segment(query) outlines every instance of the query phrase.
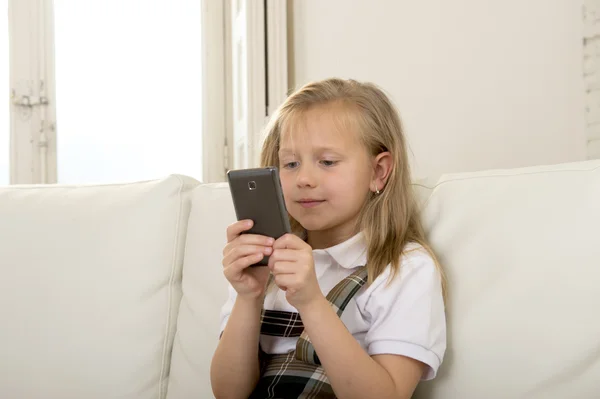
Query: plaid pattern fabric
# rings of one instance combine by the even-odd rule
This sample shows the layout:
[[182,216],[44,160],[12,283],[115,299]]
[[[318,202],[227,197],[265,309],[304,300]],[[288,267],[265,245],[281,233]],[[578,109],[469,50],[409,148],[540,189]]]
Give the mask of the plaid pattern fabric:
[[[300,336],[296,345],[296,351],[285,354],[269,355],[259,349],[259,355],[261,362],[261,378],[249,399],[281,398],[310,399],[323,399],[336,398],[333,390],[311,342],[304,330],[299,313],[289,312],[264,310],[261,319],[261,334],[285,337],[293,337]],[[327,298],[336,312],[340,316],[351,299],[367,280],[367,270],[364,266],[340,282],[328,293]]]
[[295,312],[265,310],[263,309],[261,316],[261,329],[260,333],[263,335],[282,337],[299,337],[304,330],[304,327],[301,319],[299,313]]
[[[339,283],[330,291],[326,297],[337,314],[341,316],[347,305],[352,298],[360,288],[364,285],[367,280],[368,275],[366,266],[364,266],[347,277]],[[322,364],[321,363],[308,336],[304,330],[298,340],[296,347],[296,358],[302,361],[318,365]]]
[[[296,312],[278,311],[272,310],[266,310],[263,308],[261,315],[261,329],[260,334],[269,336],[288,337],[296,337],[300,336],[304,329],[302,321],[299,314]],[[267,285],[268,289],[274,284],[274,276],[270,273]]]
[[248,399],[334,399],[335,395],[323,368],[322,367],[300,361],[295,358],[294,352],[277,355],[268,355],[265,361],[261,377],[255,389]]

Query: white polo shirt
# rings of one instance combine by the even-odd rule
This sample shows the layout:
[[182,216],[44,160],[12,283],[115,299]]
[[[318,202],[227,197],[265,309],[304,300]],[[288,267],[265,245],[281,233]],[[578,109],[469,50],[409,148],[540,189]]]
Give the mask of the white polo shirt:
[[[434,378],[445,354],[446,346],[446,324],[440,277],[433,260],[419,244],[409,244],[401,258],[400,271],[388,285],[389,267],[369,286],[365,284],[348,304],[341,317],[343,323],[369,355],[384,354],[396,354],[416,359],[430,366],[421,379],[426,380]],[[321,290],[325,295],[340,281],[366,263],[366,245],[362,232],[346,241],[330,248],[319,250],[313,250],[315,269]],[[292,338],[276,337],[261,335],[260,340],[261,347],[266,353],[275,354],[287,353],[295,349],[297,337]],[[295,312],[297,310],[287,302],[284,292],[274,285],[265,296],[264,309]],[[236,291],[229,285],[229,297],[221,311],[221,332],[224,329],[236,298]]]

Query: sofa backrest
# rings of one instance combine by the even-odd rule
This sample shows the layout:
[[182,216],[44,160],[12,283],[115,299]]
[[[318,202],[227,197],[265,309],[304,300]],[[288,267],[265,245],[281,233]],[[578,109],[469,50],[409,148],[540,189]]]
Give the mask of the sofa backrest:
[[[579,163],[446,175],[432,185],[430,180],[418,182],[416,187],[428,236],[447,273],[449,288],[447,305],[448,323],[448,351],[438,376],[434,381],[421,384],[415,395],[417,399],[529,397],[535,398],[593,397],[599,390],[597,377],[600,373],[600,318],[595,317],[600,302],[600,251],[598,230],[600,226],[600,162],[589,161]],[[169,399],[182,399],[188,397],[211,397],[208,372],[212,355],[218,339],[218,314],[226,295],[226,284],[222,275],[221,251],[225,242],[225,227],[236,220],[227,184],[202,185],[195,190],[189,228],[184,274],[184,291],[173,355]]]
[[[183,296],[179,313],[178,328],[173,350],[168,399],[205,398],[212,397],[209,375],[211,358],[218,342],[220,309],[227,297],[227,283],[223,275],[222,258],[222,250],[226,242],[226,227],[236,220],[228,185],[224,183],[202,184],[194,190],[187,237],[186,252],[183,274]],[[434,183],[430,177],[415,183],[414,187],[419,203],[424,204],[433,189]]]
[[[171,176],[161,180],[119,185],[57,186],[13,186],[0,189],[0,314],[3,318],[0,341],[0,385],[3,397],[46,398],[103,398],[107,397],[177,399],[212,397],[209,377],[210,361],[218,341],[219,311],[228,294],[221,263],[226,227],[236,220],[227,184],[202,184],[182,176]],[[437,379],[420,385],[415,399],[528,397],[535,398],[594,397],[600,389],[600,319],[595,316],[600,302],[600,160],[579,163],[442,176],[434,185],[430,179],[415,184],[428,236],[448,275],[448,349]]]
[[209,375],[211,358],[217,346],[219,335],[219,317],[221,306],[225,303],[227,296],[227,282],[223,274],[222,251],[226,242],[226,227],[236,220],[235,214],[227,183],[200,185],[194,192],[188,228],[183,276],[183,295],[180,307],[176,337],[173,350],[168,399],[213,398]]
[[163,180],[116,185],[58,186],[12,186],[0,188],[0,341],[0,397],[36,399],[49,398],[105,399],[110,398],[163,399],[166,395],[172,345],[181,295],[181,277],[191,192],[199,183],[183,176],[171,176]]
[[532,399],[593,398],[600,394],[600,250],[600,160],[560,165],[448,175],[441,177],[424,207],[424,220],[430,241],[446,270],[449,286],[447,306],[448,332],[448,349],[437,379],[421,385],[414,398],[525,398]]

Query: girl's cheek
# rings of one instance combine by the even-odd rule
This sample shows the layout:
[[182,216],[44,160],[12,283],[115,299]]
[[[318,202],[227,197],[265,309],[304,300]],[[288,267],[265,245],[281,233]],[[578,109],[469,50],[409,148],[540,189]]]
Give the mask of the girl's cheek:
[[289,189],[290,183],[289,185],[288,179],[280,175],[281,186],[284,193],[285,194]]
[[289,189],[289,185],[282,181],[282,190],[285,202],[286,202],[286,207],[288,204],[288,199],[291,198],[291,190]]

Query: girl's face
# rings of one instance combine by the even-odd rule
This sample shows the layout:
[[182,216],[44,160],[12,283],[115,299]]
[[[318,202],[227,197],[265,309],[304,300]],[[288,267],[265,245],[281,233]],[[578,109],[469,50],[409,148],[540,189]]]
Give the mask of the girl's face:
[[321,248],[337,244],[352,236],[355,232],[355,223],[369,193],[373,178],[373,169],[370,156],[360,140],[356,129],[345,130],[340,128],[341,124],[336,122],[336,112],[346,112],[338,106],[332,105],[312,108],[304,113],[299,121],[282,133],[279,156],[280,162],[280,174],[287,210],[308,232],[308,242],[315,248]]

